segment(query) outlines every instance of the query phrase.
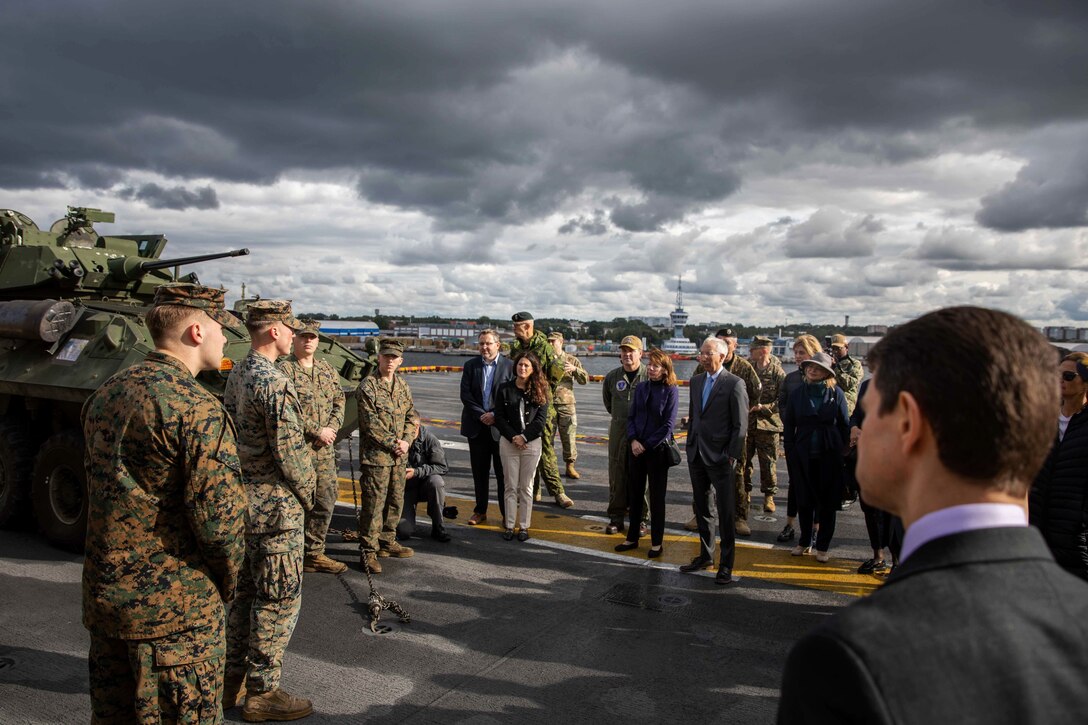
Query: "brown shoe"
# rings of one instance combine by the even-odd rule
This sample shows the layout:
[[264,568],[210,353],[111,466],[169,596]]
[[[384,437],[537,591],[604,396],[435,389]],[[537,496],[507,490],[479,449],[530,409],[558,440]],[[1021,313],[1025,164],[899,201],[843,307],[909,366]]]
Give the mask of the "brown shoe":
[[270,692],[249,695],[246,699],[242,712],[242,719],[248,722],[263,722],[268,720],[281,721],[291,721],[306,717],[313,713],[313,708],[310,700],[295,697],[290,695],[282,689],[278,688]]
[[576,480],[580,479],[580,474],[575,470],[573,461],[566,464],[566,469],[565,474],[567,478],[571,479]]
[[379,563],[375,552],[371,551],[367,551],[362,554],[360,558],[360,564],[364,570],[368,568],[372,574],[379,574],[383,571],[380,563]]
[[566,494],[560,493],[555,496],[555,500],[556,504],[562,508],[568,509],[574,506],[573,500],[569,498]]
[[347,565],[341,562],[334,560],[322,553],[307,555],[304,558],[303,572],[317,572],[337,574],[346,571]]
[[775,512],[776,508],[773,496],[768,493],[765,497],[763,507],[764,512],[772,513]]
[[225,678],[222,701],[222,706],[225,711],[231,709],[244,702],[246,697],[245,676],[239,678],[231,677]]
[[534,502],[538,502],[542,501],[542,492],[540,488],[536,488],[534,492]]
[[684,528],[689,531],[698,531],[698,526],[697,519],[694,515],[685,525],[684,523]]
[[735,519],[735,533],[739,536],[751,536],[751,530],[746,520],[742,519]]
[[473,513],[470,517],[467,522],[468,525],[473,526],[487,522],[487,518],[486,514]]
[[405,546],[394,540],[394,541],[388,544],[382,543],[381,548],[378,555],[383,557],[406,558],[410,558],[415,554],[412,548]]

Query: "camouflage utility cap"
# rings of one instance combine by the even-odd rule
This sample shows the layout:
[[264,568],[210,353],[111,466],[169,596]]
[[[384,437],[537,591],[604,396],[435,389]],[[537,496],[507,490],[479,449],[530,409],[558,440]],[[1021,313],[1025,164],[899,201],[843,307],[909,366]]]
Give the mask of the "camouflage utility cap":
[[304,329],[302,322],[293,316],[290,300],[259,300],[251,304],[248,310],[247,323],[254,324],[269,322],[279,322],[296,331]]
[[769,337],[763,336],[755,336],[750,345],[751,349],[766,347],[770,347],[773,345],[773,341]]
[[842,334],[836,334],[831,337],[831,347],[837,347],[848,348],[848,343],[847,338]]
[[310,318],[298,318],[302,326],[297,332],[301,335],[312,335],[317,336],[320,330],[320,322]]
[[555,332],[551,332],[547,337],[548,341],[557,340],[560,342],[564,342],[564,337],[562,333],[557,331]]
[[512,315],[512,321],[515,322],[533,321],[534,319],[533,315],[527,311],[521,311]]
[[403,357],[404,346],[401,341],[391,338],[382,338],[379,342],[379,354],[384,355],[394,355],[398,357]]
[[231,314],[225,310],[224,304],[225,290],[189,283],[168,283],[159,286],[156,290],[152,306],[163,306],[167,305],[187,307],[203,311],[214,320],[225,326],[238,327],[238,320]]
[[641,339],[636,336],[630,335],[623,338],[620,343],[620,347],[627,347],[637,351],[642,351],[643,347]]

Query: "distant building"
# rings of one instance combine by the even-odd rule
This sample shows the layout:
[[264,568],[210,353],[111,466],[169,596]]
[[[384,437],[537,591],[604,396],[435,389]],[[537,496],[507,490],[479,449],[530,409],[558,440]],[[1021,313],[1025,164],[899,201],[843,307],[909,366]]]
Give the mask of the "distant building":
[[369,320],[342,320],[320,320],[320,331],[326,334],[340,336],[373,337],[381,334],[377,325]]
[[678,278],[676,309],[670,315],[670,322],[674,329],[673,337],[663,342],[662,350],[675,358],[691,358],[698,355],[699,348],[684,336],[683,330],[689,316],[682,307],[682,292],[681,279]]
[[671,322],[670,317],[656,316],[633,316],[626,318],[630,321],[637,321],[642,322],[647,325],[654,328],[666,328],[670,326]]
[[1088,328],[1076,328],[1065,326],[1049,326],[1042,329],[1043,334],[1048,340],[1057,342],[1072,341],[1088,341]]
[[888,331],[888,325],[868,325],[866,328],[866,333],[869,335],[885,335]]

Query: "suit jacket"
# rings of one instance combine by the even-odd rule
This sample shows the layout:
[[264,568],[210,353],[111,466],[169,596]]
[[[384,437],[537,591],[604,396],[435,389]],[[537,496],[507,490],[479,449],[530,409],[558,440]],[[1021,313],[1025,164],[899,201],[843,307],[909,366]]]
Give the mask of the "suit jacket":
[[491,405],[485,409],[483,403],[483,376],[484,364],[481,356],[472,357],[464,364],[460,386],[460,397],[463,404],[460,433],[467,438],[475,438],[485,432],[489,433],[493,427],[482,424],[479,419],[483,414],[494,410],[494,403],[500,384],[514,377],[513,363],[510,359],[500,354],[497,358],[497,365],[491,390]]
[[1059,568],[1037,530],[1027,527],[982,529],[950,535],[927,542],[898,567],[879,591],[847,608],[801,639],[790,653],[785,668],[778,719],[779,724],[810,723],[920,724],[953,723],[1017,724],[1082,722],[1088,710],[1088,585]]
[[696,449],[704,462],[710,465],[726,465],[729,458],[740,460],[745,449],[745,440],[748,427],[748,394],[743,380],[723,369],[711,391],[704,410],[702,404],[702,395],[707,376],[706,372],[695,375],[690,381],[689,426],[686,447],[689,462],[693,459]]

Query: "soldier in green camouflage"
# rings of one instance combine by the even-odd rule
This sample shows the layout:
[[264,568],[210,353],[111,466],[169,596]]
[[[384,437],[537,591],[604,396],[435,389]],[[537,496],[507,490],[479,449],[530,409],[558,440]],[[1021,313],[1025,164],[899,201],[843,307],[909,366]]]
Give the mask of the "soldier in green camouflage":
[[224,402],[235,423],[244,484],[249,502],[246,529],[246,565],[239,583],[237,599],[229,614],[227,637],[227,660],[224,706],[235,703],[245,691],[243,718],[248,721],[293,720],[312,714],[311,701],[292,696],[279,687],[283,656],[297,622],[301,601],[305,514],[313,508],[317,478],[303,431],[302,412],[293,384],[275,365],[275,360],[291,351],[294,333],[303,326],[292,314],[289,301],[261,299],[249,307],[246,323],[252,346],[244,360],[233,368],[225,386]]
[[317,475],[317,484],[314,507],[306,516],[303,571],[310,572],[340,573],[348,569],[345,563],[331,559],[325,553],[325,543],[338,495],[337,464],[335,446],[337,435],[344,421],[345,395],[340,386],[338,375],[326,361],[316,359],[314,355],[319,343],[318,333],[320,326],[316,320],[302,319],[303,329],[297,332],[293,342],[293,351],[290,356],[277,362],[277,368],[291,380],[301,405],[304,436],[310,448],[311,459]]
[[403,344],[395,339],[383,338],[379,343],[378,367],[361,382],[356,392],[360,435],[359,452],[361,497],[359,513],[361,563],[373,573],[379,573],[383,570],[376,557],[408,558],[415,552],[396,541],[396,528],[402,516],[407,455],[412,441],[416,438],[418,419],[408,383],[395,372],[403,360]]
[[585,385],[588,381],[588,375],[577,357],[563,351],[564,338],[561,332],[551,332],[547,338],[564,369],[564,374],[555,388],[553,404],[548,415],[556,419],[554,423],[558,431],[563,450],[565,465],[565,476],[576,481],[580,476],[575,467],[577,456],[576,437],[577,423],[576,400],[573,388],[573,384]]
[[[603,403],[610,416],[608,443],[609,489],[607,514],[609,521],[605,529],[606,534],[622,533],[624,529],[624,518],[628,509],[628,454],[631,446],[627,433],[628,415],[635,388],[638,384],[649,379],[646,364],[641,362],[643,347],[641,339],[635,336],[626,336],[621,340],[619,348],[621,365],[606,374],[602,386]],[[643,509],[645,520],[639,524],[644,528],[648,521],[649,503]],[[639,536],[646,535],[641,530]]]
[[87,400],[82,413],[89,506],[83,578],[83,624],[90,631],[89,682],[93,722],[158,723],[162,722],[221,723],[220,695],[223,687],[225,602],[233,600],[244,555],[245,500],[233,426],[222,404],[193,377],[202,370],[218,370],[226,340],[221,326],[238,324],[223,308],[223,291],[190,284],[173,283],[160,286],[145,321],[156,347],[144,360],[110,378]]
[[[725,370],[739,377],[744,381],[749,400],[761,400],[761,382],[752,365],[746,360],[735,354],[738,342],[736,333],[730,328],[722,328],[715,333],[715,337],[726,342],[729,351],[723,365]],[[745,488],[744,477],[739,475],[734,477],[736,489],[735,494],[735,534],[741,536],[751,536],[751,530],[747,521],[750,502],[748,492]],[[746,449],[737,464],[739,470],[744,470],[748,463]],[[694,517],[684,527],[695,532],[698,526]],[[691,375],[704,372],[701,363]]]
[[[524,311],[513,314],[515,340],[511,343],[510,356],[512,358],[522,351],[532,351],[541,364],[542,370],[547,378],[554,400],[556,388],[565,373],[561,360],[556,357],[554,350],[543,333],[534,329],[535,320],[531,313]],[[554,418],[549,416],[541,437],[542,445],[541,457],[537,470],[537,481],[542,480],[557,504],[563,508],[570,508],[575,504],[566,494],[559,475],[554,447],[555,429]]]
[[852,415],[857,403],[858,392],[864,373],[861,362],[850,356],[848,342],[845,336],[841,334],[834,334],[831,339],[831,351],[834,362],[832,367],[835,374],[837,384],[843,392],[846,398],[849,412]]
[[770,352],[773,342],[769,337],[755,336],[750,347],[750,356],[753,367],[761,382],[761,396],[749,410],[749,428],[747,438],[746,464],[743,477],[746,494],[749,498],[753,487],[754,458],[758,457],[760,469],[760,486],[764,497],[763,510],[767,512],[775,512],[774,496],[777,492],[777,461],[778,439],[783,430],[778,408],[779,394],[785,378],[785,373],[779,360]]

